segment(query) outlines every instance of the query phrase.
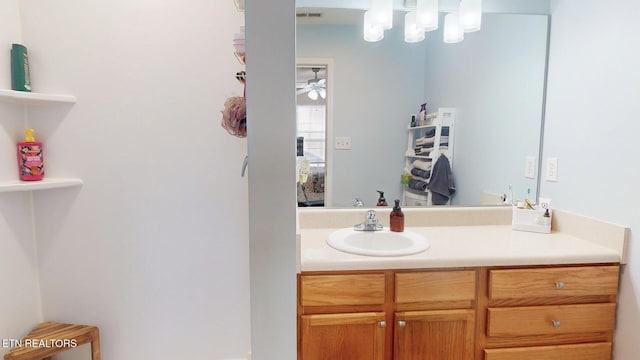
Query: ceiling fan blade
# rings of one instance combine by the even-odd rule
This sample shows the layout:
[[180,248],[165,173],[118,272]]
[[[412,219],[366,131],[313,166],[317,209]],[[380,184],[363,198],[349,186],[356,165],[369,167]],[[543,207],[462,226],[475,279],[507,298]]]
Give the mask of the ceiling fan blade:
[[310,90],[305,88],[304,89],[300,89],[296,91],[297,96],[298,95],[306,93]]
[[318,81],[318,85],[322,86],[322,87],[326,86],[326,79],[321,79]]

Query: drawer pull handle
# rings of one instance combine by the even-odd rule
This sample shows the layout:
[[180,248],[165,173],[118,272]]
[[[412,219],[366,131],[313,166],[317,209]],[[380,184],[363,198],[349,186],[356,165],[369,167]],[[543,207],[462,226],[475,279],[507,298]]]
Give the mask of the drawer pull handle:
[[559,281],[555,283],[555,288],[558,289],[563,289],[564,287],[564,283],[560,281]]
[[555,328],[559,328],[561,325],[560,321],[554,320],[552,320],[552,326]]
[[386,326],[386,322],[384,321],[380,321],[378,324],[380,328],[385,328]]
[[398,321],[398,327],[403,328],[407,327],[406,326],[406,321]]

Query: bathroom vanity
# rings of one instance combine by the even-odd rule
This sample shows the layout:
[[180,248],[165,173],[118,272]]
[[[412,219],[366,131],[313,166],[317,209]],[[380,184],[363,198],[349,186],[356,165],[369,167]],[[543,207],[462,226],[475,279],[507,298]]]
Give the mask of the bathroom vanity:
[[[623,250],[627,232],[625,228],[561,213],[552,234],[536,234],[511,230],[510,225],[504,223],[510,209],[493,209],[491,215],[478,210],[410,210],[405,214],[411,230],[423,234],[431,242],[431,248],[423,253],[401,257],[373,257],[347,254],[328,247],[325,240],[330,233],[353,219],[354,210],[339,210],[335,219],[328,214],[300,213],[300,270],[298,278],[298,359],[417,359],[504,360],[559,359],[602,360],[611,358],[620,263],[624,262]],[[574,234],[585,230],[589,232],[597,236],[607,233],[611,247]],[[455,226],[435,226],[431,223],[459,223]]]

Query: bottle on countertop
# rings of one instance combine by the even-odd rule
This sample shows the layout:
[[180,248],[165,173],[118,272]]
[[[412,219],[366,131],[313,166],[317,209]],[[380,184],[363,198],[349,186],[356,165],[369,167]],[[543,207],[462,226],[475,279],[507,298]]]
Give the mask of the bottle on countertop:
[[379,190],[377,191],[379,194],[379,198],[377,202],[376,206],[387,206],[387,203],[385,198],[384,197],[384,192]]
[[44,176],[44,169],[43,150],[41,142],[37,142],[33,136],[34,129],[28,128],[25,131],[25,137],[24,142],[19,142],[17,145],[17,157],[19,169],[19,176],[22,181],[33,181],[42,180]]
[[391,213],[390,214],[390,230],[396,232],[404,232],[404,215],[401,209],[399,204],[400,200],[394,200],[395,204]]
[[424,103],[419,106],[421,106],[418,117],[418,124],[419,126],[423,126],[426,125],[427,119],[427,111],[426,106],[427,108],[427,103]]

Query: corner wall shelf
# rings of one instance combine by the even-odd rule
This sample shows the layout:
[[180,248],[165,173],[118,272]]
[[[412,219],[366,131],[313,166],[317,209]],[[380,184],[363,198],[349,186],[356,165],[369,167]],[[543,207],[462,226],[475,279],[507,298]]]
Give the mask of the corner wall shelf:
[[39,181],[23,181],[17,180],[0,182],[0,193],[5,192],[14,192],[38,190],[43,190],[69,187],[82,186],[84,182],[80,179],[76,178],[46,178]]
[[38,105],[62,103],[67,103],[72,104],[76,102],[75,96],[70,95],[27,92],[3,89],[0,89],[0,101],[18,103],[29,105]]

